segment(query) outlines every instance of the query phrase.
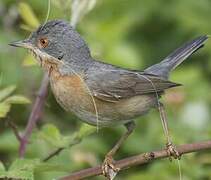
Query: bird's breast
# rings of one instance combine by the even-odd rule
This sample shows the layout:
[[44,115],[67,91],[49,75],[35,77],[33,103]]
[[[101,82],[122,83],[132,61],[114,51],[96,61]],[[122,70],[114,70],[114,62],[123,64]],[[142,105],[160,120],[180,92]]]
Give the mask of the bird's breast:
[[61,75],[58,71],[52,70],[51,74],[50,75],[50,81],[51,87],[57,101],[65,110],[74,112],[76,113],[81,110],[92,111],[93,107],[90,102],[91,100],[90,96],[81,76],[73,74],[74,75]]

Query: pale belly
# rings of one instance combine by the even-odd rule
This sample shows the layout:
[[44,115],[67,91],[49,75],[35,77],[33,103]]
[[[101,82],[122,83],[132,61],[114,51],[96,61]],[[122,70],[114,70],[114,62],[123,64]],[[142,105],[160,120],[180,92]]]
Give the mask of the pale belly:
[[124,124],[130,121],[139,116],[143,115],[149,111],[153,107],[157,104],[156,96],[152,94],[148,95],[135,96],[131,98],[121,100],[117,102],[109,102],[101,100],[96,98],[92,98],[86,86],[79,84],[77,77],[71,77],[68,76],[61,78],[50,77],[51,87],[57,101],[65,110],[73,113],[77,116],[83,121],[89,124],[102,127],[105,126],[111,126],[120,124]]

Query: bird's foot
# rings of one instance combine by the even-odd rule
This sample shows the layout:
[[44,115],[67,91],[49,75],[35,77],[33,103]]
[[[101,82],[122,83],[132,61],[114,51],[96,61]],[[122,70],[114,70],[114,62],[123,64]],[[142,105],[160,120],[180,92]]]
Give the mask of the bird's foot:
[[110,155],[106,155],[102,166],[103,175],[109,180],[113,180],[117,174],[120,169],[115,167],[113,157]]
[[181,156],[174,145],[170,142],[169,141],[166,145],[166,150],[169,156],[170,161],[172,161],[172,157],[175,159],[180,159],[181,157]]

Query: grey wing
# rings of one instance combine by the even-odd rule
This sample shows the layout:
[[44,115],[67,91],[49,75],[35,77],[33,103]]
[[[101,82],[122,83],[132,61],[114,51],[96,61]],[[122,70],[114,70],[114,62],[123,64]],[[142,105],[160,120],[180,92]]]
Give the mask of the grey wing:
[[160,94],[161,93],[166,89],[181,85],[161,78],[155,75],[147,74],[143,72],[129,71],[124,71],[106,70],[98,73],[93,74],[88,77],[86,77],[86,81],[87,85],[92,93],[93,96],[104,101],[115,102],[121,99],[129,98],[134,96],[152,93],[156,93]]

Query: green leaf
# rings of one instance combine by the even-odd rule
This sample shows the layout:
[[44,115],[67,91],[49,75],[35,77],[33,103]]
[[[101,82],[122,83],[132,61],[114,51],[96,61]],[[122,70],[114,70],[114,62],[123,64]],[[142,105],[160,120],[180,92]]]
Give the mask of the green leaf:
[[40,164],[40,160],[38,159],[16,159],[12,164],[9,169],[9,171],[16,170],[33,170],[35,167],[36,166]]
[[70,141],[71,138],[68,136],[62,136],[58,128],[55,126],[51,124],[49,124],[45,125],[42,129],[41,132],[39,132],[38,136],[53,146],[60,148],[61,147],[67,147],[69,145]]
[[11,96],[7,98],[4,102],[8,104],[28,104],[32,102],[27,98],[21,95],[13,95],[15,96]]
[[22,179],[33,180],[34,178],[34,169],[40,164],[40,160],[38,159],[18,159],[14,161],[11,166],[10,166],[8,171],[6,171],[2,163],[0,166],[0,178],[15,179]]
[[82,138],[87,136],[95,132],[96,132],[97,128],[96,130],[96,127],[88,125],[89,124],[82,124],[82,125],[77,133],[77,135],[76,136],[81,139]]
[[33,180],[34,178],[34,168],[39,165],[40,161],[39,159],[18,159],[14,161],[10,167],[8,173],[7,172],[7,177],[12,178],[28,179]]
[[40,23],[39,22],[39,21],[31,8],[28,4],[24,2],[20,2],[18,5],[18,9],[21,16],[25,23],[25,24],[34,29],[38,27]]
[[7,103],[3,102],[4,103],[0,103],[0,118],[2,118],[6,117],[7,113],[10,111],[11,105]]
[[25,24],[22,24],[21,23],[20,28],[26,31],[29,31],[30,32],[34,31],[34,28],[30,27],[30,26]]
[[25,58],[24,59],[22,64],[24,65],[22,66],[30,66],[37,65],[37,61],[35,59],[31,54],[27,54]]
[[1,90],[0,91],[0,101],[1,101],[6,98],[12,93],[13,93],[16,88],[16,86],[12,85],[10,86],[9,86]]
[[58,128],[52,124],[48,124],[46,125],[42,128],[42,132],[46,135],[56,140],[60,140],[61,136],[61,135]]
[[29,180],[34,180],[34,175],[32,170],[13,170],[15,171],[10,171],[6,172],[6,174],[2,177],[6,177],[8,179],[14,179]]

